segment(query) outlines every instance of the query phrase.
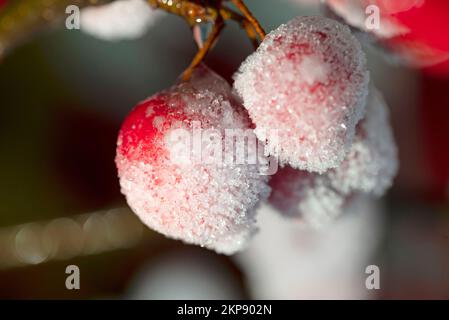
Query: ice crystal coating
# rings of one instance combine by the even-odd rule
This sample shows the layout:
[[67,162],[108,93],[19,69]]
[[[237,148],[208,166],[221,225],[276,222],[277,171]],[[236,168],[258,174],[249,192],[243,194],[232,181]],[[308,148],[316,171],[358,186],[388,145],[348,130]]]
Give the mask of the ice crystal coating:
[[353,191],[359,191],[371,194],[377,197],[382,196],[391,186],[398,169],[398,159],[397,150],[393,134],[389,120],[389,113],[385,102],[380,92],[376,89],[372,87],[368,100],[365,119],[361,121],[357,128],[357,133],[350,151],[344,162],[336,170],[330,170],[327,174],[334,188],[338,190],[344,194],[348,194]]
[[284,167],[271,179],[270,184],[272,191],[270,198],[270,203],[286,216],[295,217],[299,217],[306,223],[313,227],[320,228],[327,225],[340,215],[347,202],[346,196],[333,188],[326,173],[321,175],[298,170],[288,167]]
[[323,174],[319,174],[296,170],[290,167],[283,168],[270,182],[273,189],[270,200],[273,205],[288,215],[293,216],[300,216],[310,224],[318,227],[326,224],[339,216],[352,195],[356,193],[365,193],[377,197],[381,196],[392,185],[392,181],[397,172],[398,167],[397,152],[391,128],[389,124],[389,117],[387,108],[381,95],[376,89],[372,88],[368,100],[365,118],[357,125],[357,133],[350,151],[346,158],[338,168],[328,170]]
[[161,15],[161,11],[153,10],[145,0],[117,0],[117,1],[99,6],[92,6],[81,10],[80,23],[81,30],[100,39],[112,41],[116,40],[140,38],[146,32],[149,27],[153,26]]
[[343,160],[351,144],[357,122],[362,118],[368,90],[369,74],[366,68],[366,59],[359,43],[347,27],[331,19],[310,16],[312,17],[298,17],[269,33],[256,52],[247,58],[235,76],[235,87],[256,126],[255,132],[259,139],[267,142],[266,154],[279,156],[280,162],[299,169],[322,173],[328,169],[337,167]]
[[[226,139],[226,130],[232,129],[241,130],[250,129],[250,120],[245,110],[239,103],[226,81],[204,67],[199,67],[190,81],[176,85],[169,90],[155,95],[142,102],[133,110],[124,123],[119,135],[116,160],[122,192],[126,197],[129,205],[145,224],[151,228],[169,237],[182,240],[187,243],[196,244],[215,250],[220,253],[231,254],[245,247],[248,240],[255,232],[255,210],[259,200],[267,198],[269,191],[266,176],[260,175],[258,166],[247,162],[230,164],[223,160],[222,156],[229,156],[229,152],[234,150],[234,140]],[[257,153],[256,146],[248,144],[247,154]],[[201,129],[202,134],[198,141],[197,130]],[[189,133],[188,139],[178,133]],[[213,134],[205,136],[205,132]],[[199,140],[200,152],[197,146]]]

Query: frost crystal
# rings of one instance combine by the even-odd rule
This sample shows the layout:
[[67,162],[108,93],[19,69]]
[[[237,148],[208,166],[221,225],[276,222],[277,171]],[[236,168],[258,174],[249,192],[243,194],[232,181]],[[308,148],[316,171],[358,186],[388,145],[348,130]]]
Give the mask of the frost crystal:
[[385,102],[380,92],[376,89],[372,88],[369,95],[365,119],[361,121],[357,128],[357,133],[350,152],[340,167],[334,170],[329,170],[328,175],[333,187],[345,194],[349,194],[352,191],[361,191],[365,193],[369,193],[375,196],[382,196],[388,188],[392,186],[392,181],[396,174],[398,169],[398,159],[396,146],[389,120],[389,113]]
[[93,6],[85,8],[81,11],[80,24],[81,30],[89,34],[104,40],[115,41],[113,40],[132,39],[139,38],[146,32],[149,27],[153,26],[161,15],[160,11],[153,10],[145,0],[118,0],[111,3],[99,6]]
[[308,224],[314,227],[319,228],[326,225],[340,215],[342,210],[346,203],[346,197],[331,186],[327,174],[322,175],[296,170],[290,167],[284,167],[269,181],[273,191],[270,198],[270,203],[281,212],[285,215],[293,217],[300,217]]
[[299,169],[322,173],[328,169],[337,167],[343,160],[351,144],[357,122],[362,118],[368,90],[369,75],[366,66],[366,59],[359,43],[347,27],[333,20],[321,17],[297,17],[269,34],[255,53],[248,57],[235,76],[235,87],[256,126],[255,132],[259,139],[267,142],[266,154],[279,156],[280,162]]
[[[225,254],[231,254],[245,247],[248,240],[255,232],[255,211],[260,199],[266,199],[270,190],[267,184],[267,177],[260,175],[257,165],[223,163],[222,159],[217,153],[225,155],[234,148],[234,142],[223,138],[226,129],[246,129],[250,127],[250,122],[246,112],[233,95],[230,87],[225,80],[204,67],[199,67],[189,82],[181,83],[166,91],[151,97],[138,105],[130,114],[124,124],[119,135],[116,160],[122,191],[126,196],[129,205],[145,224],[169,237],[182,240],[188,243],[201,245]],[[195,136],[183,140],[181,135],[176,138],[175,130],[182,129],[194,135],[194,130],[198,123],[201,130],[215,133],[219,139],[200,138],[201,153],[207,157],[201,161],[193,161],[191,156],[199,156],[194,149],[191,154],[184,152],[196,147]],[[248,154],[257,153],[251,144],[247,150]]]
[[324,225],[340,214],[351,196],[356,193],[366,193],[377,197],[383,195],[391,185],[398,168],[397,152],[391,128],[389,124],[388,110],[382,97],[376,89],[372,88],[368,100],[365,119],[361,121],[357,127],[357,133],[350,151],[341,165],[337,168],[329,170],[323,174],[319,174],[296,170],[289,167],[283,168],[270,182],[273,190],[270,200],[273,205],[288,215],[293,216],[300,216],[312,225],[317,226]]

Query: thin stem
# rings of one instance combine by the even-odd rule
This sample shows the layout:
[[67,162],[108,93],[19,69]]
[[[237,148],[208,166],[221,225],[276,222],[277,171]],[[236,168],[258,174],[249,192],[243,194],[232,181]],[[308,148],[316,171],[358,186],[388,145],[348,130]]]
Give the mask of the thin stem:
[[231,0],[231,1],[242,13],[245,17],[251,24],[259,35],[261,42],[265,37],[266,33],[265,32],[258,21],[252,14],[248,8],[244,3],[242,0]]
[[257,37],[257,34],[254,29],[252,24],[246,20],[245,19],[242,23],[242,26],[244,29],[254,48],[255,49],[257,49],[259,45],[259,41]]
[[207,54],[210,49],[218,38],[224,26],[224,22],[221,16],[219,15],[214,23],[213,28],[204,44],[202,48],[200,48],[192,61],[190,65],[185,71],[182,77],[183,80],[186,81],[190,78],[192,74],[194,69],[201,63]]
[[[192,28],[194,33],[194,37],[198,46],[198,51],[193,60],[182,76],[183,80],[189,80],[195,67],[201,63],[219,36],[225,24],[225,20],[233,20],[239,23],[256,49],[265,36],[265,33],[257,20],[243,2],[242,0],[230,0],[242,14],[225,7],[221,1],[208,3],[210,2],[199,0],[172,0],[168,1],[160,0],[146,0],[152,7],[161,9],[184,18]],[[199,31],[197,25],[200,23],[208,23],[213,23],[213,28],[205,42],[203,44],[198,34]]]
[[223,6],[220,10],[220,14],[223,18],[225,20],[232,20],[240,24],[240,25],[245,31],[248,37],[256,50],[259,45],[259,41],[257,38],[257,34],[253,26],[247,19],[247,18],[232,10],[228,8],[224,7]]

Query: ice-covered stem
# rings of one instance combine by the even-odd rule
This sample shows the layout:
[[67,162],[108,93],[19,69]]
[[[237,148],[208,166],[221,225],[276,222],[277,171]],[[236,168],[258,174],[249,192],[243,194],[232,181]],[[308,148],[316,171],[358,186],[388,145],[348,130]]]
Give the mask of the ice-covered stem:
[[9,1],[5,7],[0,11],[0,60],[10,50],[44,27],[60,21],[67,16],[66,12],[66,7],[70,5],[75,5],[81,8],[87,6],[99,5],[112,1],[110,0],[50,0],[46,1],[40,0],[21,0],[19,1]]

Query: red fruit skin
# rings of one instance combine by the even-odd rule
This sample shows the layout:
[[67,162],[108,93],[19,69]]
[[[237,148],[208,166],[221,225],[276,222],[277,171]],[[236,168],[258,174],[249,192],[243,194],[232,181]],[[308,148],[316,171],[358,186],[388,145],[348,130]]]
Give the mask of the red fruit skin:
[[[442,73],[447,73],[449,70],[447,62],[449,59],[449,1],[445,0],[424,0],[421,6],[418,4],[406,10],[400,10],[390,13],[392,17],[408,29],[408,33],[396,37],[387,42],[394,48],[396,46],[410,46],[410,49],[417,48],[418,55],[415,59],[425,60],[429,59],[429,61],[435,60],[436,64],[427,70],[431,72]],[[424,66],[433,64],[426,61],[421,61],[417,63]],[[424,55],[419,54],[419,50],[424,50]]]
[[[157,94],[138,104],[130,113],[122,125],[117,142],[116,164],[122,193],[125,195],[128,204],[145,225],[165,236],[192,244],[200,245],[224,254],[232,254],[243,249],[256,230],[254,218],[259,201],[266,199],[270,191],[267,183],[268,177],[259,174],[258,167],[251,165],[222,165],[218,157],[211,163],[189,158],[186,162],[177,161],[179,155],[194,149],[187,140],[171,141],[178,128],[192,134],[199,124],[201,129],[210,129],[224,134],[227,129],[248,129],[249,118],[233,93],[228,83],[210,70],[203,66],[196,70],[189,81],[178,83],[169,89]],[[230,146],[229,142],[221,145],[221,151],[226,152]],[[201,146],[212,146],[205,139],[201,139]],[[256,148],[251,148],[248,152],[256,152]]]
[[445,0],[426,0],[422,6],[414,7],[408,10],[392,14],[404,25],[410,29],[410,33],[400,37],[409,40],[413,40],[421,42],[435,49],[447,52],[449,52],[449,38],[448,34],[449,30],[449,1]]
[[164,117],[164,125],[169,126],[175,121],[183,121],[185,117],[180,110],[182,108],[169,107],[166,101],[166,97],[163,93],[148,99],[138,104],[130,113],[127,117],[122,126],[119,134],[117,152],[129,160],[142,161],[156,161],[159,156],[166,154],[166,150],[157,144],[157,139],[161,139],[164,134],[164,130],[158,130],[154,125],[154,121],[156,117]]
[[[449,55],[449,1],[445,0],[427,0],[424,6],[419,10],[415,9],[399,14],[398,19],[413,31],[409,36],[413,40],[420,41],[429,46]],[[449,75],[449,58],[443,62],[431,67],[427,68],[425,72],[433,74]]]
[[449,1],[445,0],[366,0],[365,6],[372,4],[377,5],[380,9],[381,14],[387,17],[391,17],[409,30],[409,32],[396,38],[397,41],[414,41],[419,42],[437,50],[449,52],[449,38],[447,35],[449,28],[447,21],[449,20]]
[[[378,39],[380,43],[390,51],[403,58],[409,65],[420,68],[424,68],[433,73],[449,74],[449,1],[445,0],[328,0],[331,5],[339,7],[347,16],[360,15],[362,20],[365,13],[365,9],[370,5],[374,5],[379,8],[380,18],[380,23],[387,22],[382,25],[387,26],[384,31],[388,30],[395,31],[390,35],[375,31],[372,32]],[[367,31],[360,21],[354,22],[356,27]],[[391,30],[388,26],[390,22],[392,26]]]

